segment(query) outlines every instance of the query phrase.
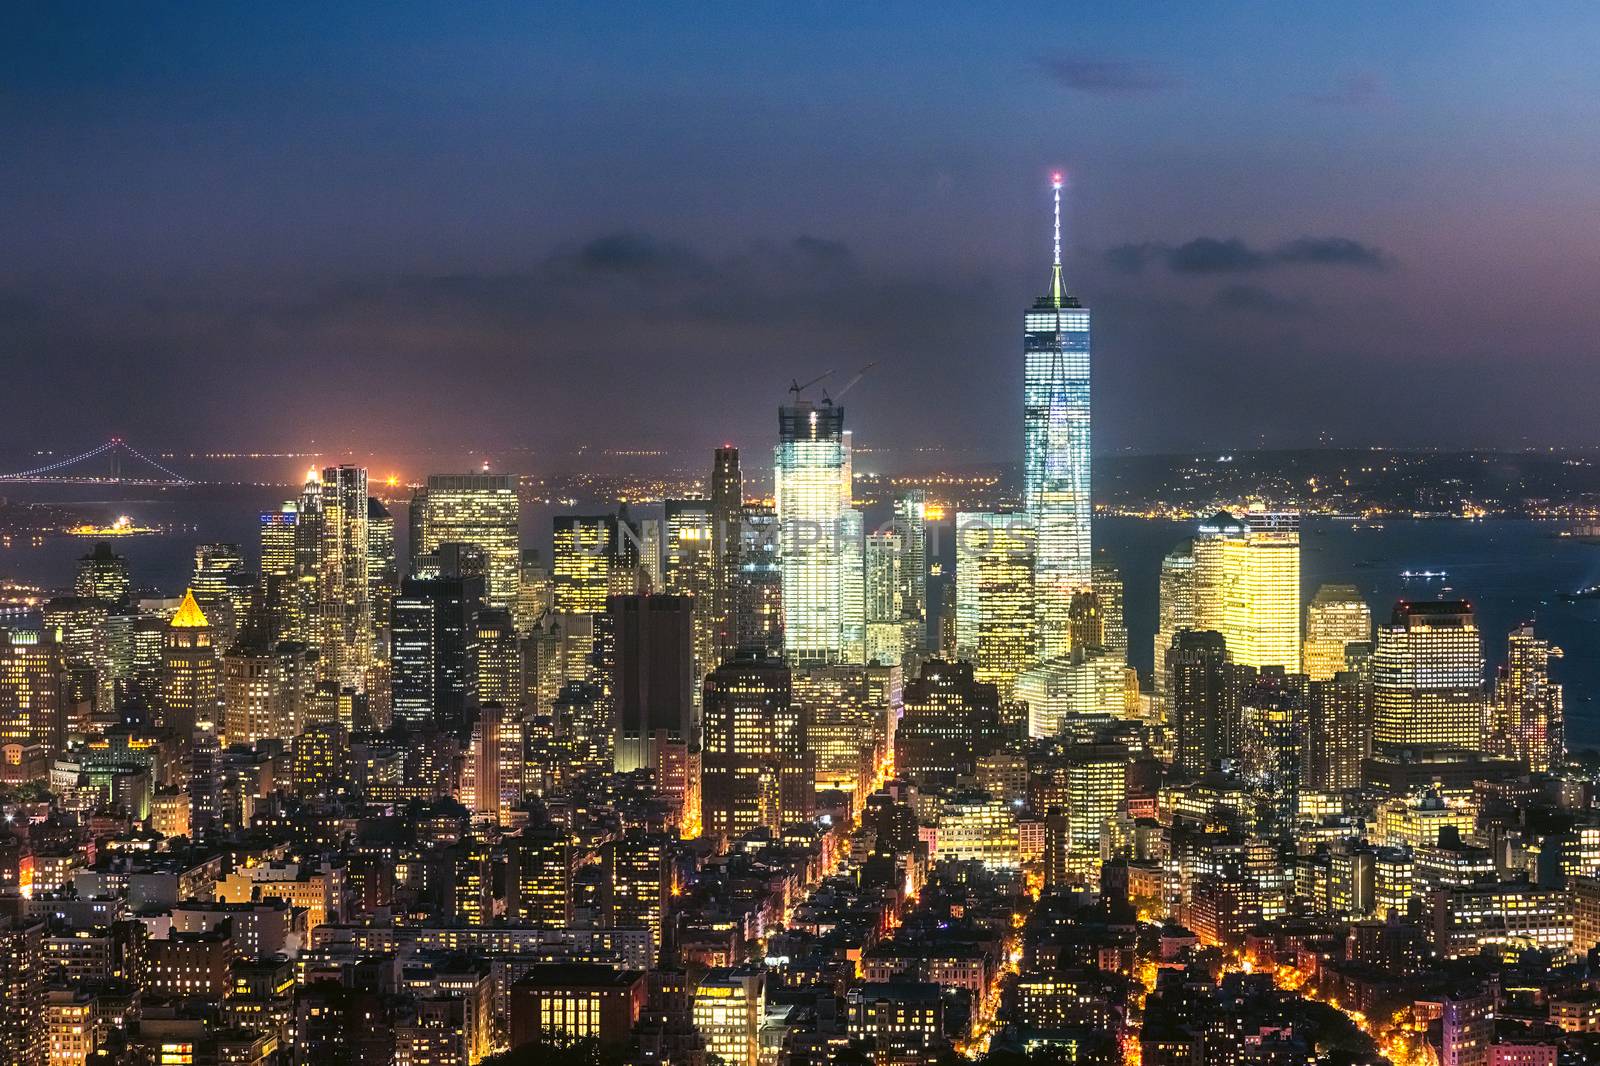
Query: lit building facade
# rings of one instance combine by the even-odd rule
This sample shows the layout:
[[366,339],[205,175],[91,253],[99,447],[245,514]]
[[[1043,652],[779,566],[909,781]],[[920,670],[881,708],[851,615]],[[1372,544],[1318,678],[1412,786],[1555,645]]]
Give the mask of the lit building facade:
[[1293,673],[1301,664],[1300,522],[1298,514],[1252,510],[1242,520],[1223,511],[1201,525],[1193,544],[1195,584],[1196,627],[1222,633],[1234,662],[1258,669],[1275,665]]
[[432,552],[445,543],[473,544],[485,553],[485,601],[488,605],[508,610],[516,607],[520,573],[520,505],[515,476],[483,473],[428,476],[426,487],[413,496],[412,508],[420,507],[420,542],[411,544],[412,555]]
[[1531,624],[1524,624],[1508,635],[1506,662],[1499,672],[1491,712],[1492,744],[1499,754],[1526,762],[1533,772],[1544,772],[1560,766],[1565,756],[1563,688],[1550,679],[1550,660],[1563,657],[1562,649],[1537,636]]
[[[779,442],[775,451],[775,478],[778,536],[778,560],[781,567],[785,654],[795,663],[847,662],[846,584],[851,578],[841,537],[852,494],[848,448],[844,430],[844,409],[826,402],[819,405],[801,399],[780,409]],[[861,581],[858,569],[853,579]]]
[[1379,627],[1372,665],[1375,752],[1392,753],[1446,749],[1480,750],[1483,742],[1484,697],[1481,640],[1471,605],[1461,600],[1396,604],[1390,624]]
[[1055,254],[1048,294],[1038,299],[1025,315],[1024,424],[1024,509],[1035,526],[1037,538],[1036,577],[1037,654],[1043,659],[1058,656],[1069,650],[1067,615],[1072,592],[1091,583],[1091,468],[1090,311],[1066,292],[1062,275],[1060,242],[1060,192],[1063,182],[1055,180]]
[[1011,699],[1018,675],[1036,659],[1036,595],[1037,530],[1025,515],[993,512],[962,512],[957,517],[956,574],[956,637],[958,658],[973,664],[976,679],[996,686],[1003,700]]
[[1302,655],[1302,670],[1312,681],[1323,681],[1346,669],[1346,649],[1350,643],[1369,642],[1372,638],[1372,622],[1370,609],[1355,585],[1326,584],[1319,587],[1306,609],[1306,623]]

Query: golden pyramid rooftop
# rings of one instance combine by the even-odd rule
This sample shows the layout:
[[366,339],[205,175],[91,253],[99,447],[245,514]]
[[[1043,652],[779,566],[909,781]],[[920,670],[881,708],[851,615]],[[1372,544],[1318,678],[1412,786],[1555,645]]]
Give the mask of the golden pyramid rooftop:
[[191,588],[186,593],[179,607],[171,619],[170,626],[176,628],[190,628],[209,627],[209,622],[194,597]]

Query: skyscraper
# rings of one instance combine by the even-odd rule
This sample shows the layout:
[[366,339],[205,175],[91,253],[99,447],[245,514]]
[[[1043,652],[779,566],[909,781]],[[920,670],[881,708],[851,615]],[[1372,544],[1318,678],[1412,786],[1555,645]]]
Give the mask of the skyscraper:
[[715,451],[711,480],[710,499],[714,535],[713,550],[715,568],[711,603],[706,606],[716,633],[715,652],[713,666],[729,654],[737,644],[733,619],[735,590],[738,577],[744,502],[742,477],[738,448],[726,444]]
[[603,612],[613,584],[613,571],[623,564],[620,541],[624,538],[618,516],[608,515],[557,515],[554,520],[552,567],[554,610],[564,613],[596,614]]
[[1063,180],[1059,173],[1053,177],[1055,216],[1054,258],[1048,294],[1039,298],[1025,315],[1024,448],[1024,508],[1037,529],[1035,604],[1039,658],[1062,656],[1069,650],[1068,613],[1072,591],[1091,582],[1091,470],[1090,311],[1064,289],[1061,259],[1060,196]]
[[785,652],[792,663],[844,662],[847,653],[845,622],[845,584],[848,578],[841,536],[843,513],[849,509],[851,492],[847,449],[844,437],[844,409],[825,401],[821,405],[797,398],[793,404],[779,409],[779,442],[775,450],[775,479]]
[[162,699],[164,724],[185,737],[197,729],[209,731],[214,728],[219,708],[219,664],[210,623],[197,603],[192,591],[186,591],[183,601],[169,623],[164,644],[162,678]]
[[1305,635],[1302,651],[1303,672],[1312,680],[1327,680],[1346,668],[1346,648],[1351,643],[1369,642],[1372,638],[1371,611],[1356,586],[1340,584],[1325,584],[1320,586],[1307,607]]
[[704,700],[705,743],[701,797],[703,831],[734,837],[764,825],[775,829],[810,816],[815,769],[803,719],[790,696],[791,679],[789,666],[760,652],[740,652],[706,678]]
[[1222,511],[1200,526],[1193,545],[1195,582],[1196,627],[1222,633],[1233,662],[1258,668],[1278,666],[1289,672],[1300,669],[1300,554],[1298,514],[1251,510],[1242,520]]
[[[904,616],[908,621],[925,623],[928,614],[927,587],[928,569],[926,531],[926,494],[924,490],[915,489],[897,498],[894,503],[894,527],[900,537],[902,557],[900,575],[902,587],[901,600]],[[916,644],[919,648],[926,642],[925,630],[916,629]]]
[[695,733],[692,604],[690,597],[667,595],[626,595],[610,598],[604,622],[609,629],[610,649],[602,653],[608,660],[610,689],[615,708],[615,766],[621,772],[645,768],[660,772],[663,763],[699,749]]
[[1213,631],[1193,630],[1178,633],[1166,659],[1170,673],[1168,689],[1176,735],[1176,765],[1196,776],[1209,772],[1222,759],[1234,757],[1238,753],[1241,725],[1241,703],[1244,691],[1254,671],[1233,662],[1223,636]]
[[1471,605],[1465,601],[1411,602],[1397,602],[1389,625],[1379,627],[1372,663],[1375,752],[1390,754],[1447,749],[1481,750],[1483,736],[1483,664],[1480,636]]
[[1526,623],[1513,630],[1507,638],[1507,660],[1498,673],[1490,722],[1493,742],[1498,754],[1525,761],[1533,772],[1544,772],[1560,766],[1565,754],[1563,688],[1550,680],[1549,660],[1564,657],[1562,649],[1535,635],[1533,624]]
[[520,565],[520,503],[513,475],[477,473],[457,475],[429,475],[425,489],[412,496],[414,513],[420,503],[420,542],[411,544],[412,555],[433,551],[442,543],[470,543],[482,549],[487,559],[485,578],[485,604],[509,610],[516,606]]
[[344,465],[323,469],[320,483],[320,511],[317,522],[317,583],[322,647],[320,660],[325,678],[362,692],[373,656],[375,638],[370,593],[369,570],[367,470],[359,467]]
[[126,559],[114,552],[109,544],[103,541],[96,543],[92,551],[79,558],[74,584],[74,594],[80,597],[100,599],[110,603],[118,603],[128,595],[130,587],[130,573]]
[[462,728],[478,705],[478,664],[476,615],[482,604],[484,582],[480,575],[459,573],[404,579],[395,602],[392,644],[392,713],[395,724],[413,728],[435,725],[445,728]]
[[1158,600],[1158,627],[1154,637],[1153,689],[1158,696],[1166,695],[1168,678],[1167,656],[1178,632],[1196,627],[1194,560],[1191,542],[1186,542],[1164,556],[1160,570]]
[[693,643],[696,684],[715,664],[719,627],[714,605],[718,565],[715,547],[716,519],[712,501],[700,499],[665,501],[665,592],[693,600]]
[[957,517],[956,574],[956,638],[959,658],[972,664],[975,680],[995,685],[1003,701],[1011,698],[1017,675],[1035,661],[1036,529],[1024,515],[993,512],[962,512]]
[[733,647],[761,647],[781,656],[784,650],[783,571],[778,559],[778,531],[776,515],[772,508],[760,505],[744,507],[740,530],[736,577],[731,602]]

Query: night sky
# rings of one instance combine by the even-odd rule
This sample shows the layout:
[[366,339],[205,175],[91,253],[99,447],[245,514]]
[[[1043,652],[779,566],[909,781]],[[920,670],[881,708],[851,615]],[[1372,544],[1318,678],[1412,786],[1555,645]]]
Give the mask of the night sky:
[[0,446],[73,447],[117,432],[151,447],[571,447],[702,449],[726,438],[764,451],[788,382],[834,369],[836,387],[876,361],[845,405],[862,444],[960,448],[1006,459],[1020,451],[1021,312],[1048,281],[1050,169],[1067,170],[1066,276],[1095,312],[1096,450],[1352,444],[1507,446],[1595,444],[1600,358],[1600,5],[1570,4],[705,3],[687,4],[7,4],[0,17],[0,347],[6,368]]

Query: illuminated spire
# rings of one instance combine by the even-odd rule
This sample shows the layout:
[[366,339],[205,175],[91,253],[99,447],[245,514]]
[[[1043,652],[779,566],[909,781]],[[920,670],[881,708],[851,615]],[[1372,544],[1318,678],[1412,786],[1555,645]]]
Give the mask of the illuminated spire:
[[191,589],[186,591],[185,595],[179,607],[171,619],[170,625],[174,628],[200,628],[209,626],[209,622],[194,597]]
[[1062,275],[1061,246],[1061,192],[1064,182],[1064,174],[1058,171],[1051,175],[1054,203],[1054,228],[1053,261],[1050,296],[1053,307],[1060,308],[1063,304],[1065,293]]

